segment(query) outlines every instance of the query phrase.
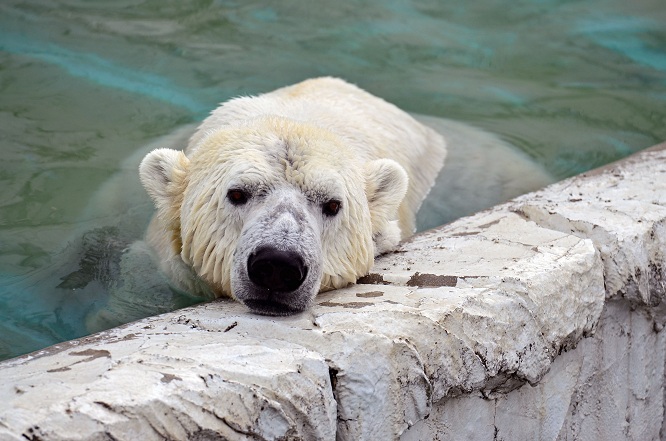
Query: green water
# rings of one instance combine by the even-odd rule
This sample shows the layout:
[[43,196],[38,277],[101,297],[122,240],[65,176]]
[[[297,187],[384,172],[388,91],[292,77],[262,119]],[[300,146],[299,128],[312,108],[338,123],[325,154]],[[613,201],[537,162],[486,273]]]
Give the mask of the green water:
[[[481,0],[476,2],[406,1],[304,2],[132,0],[104,1],[62,0],[2,1],[0,10],[0,182],[0,360],[86,334],[85,317],[105,303],[105,293],[98,277],[81,289],[58,288],[62,277],[77,271],[86,257],[80,250],[82,233],[109,225],[109,216],[89,211],[90,199],[134,151],[181,125],[202,119],[219,102],[238,94],[257,93],[319,75],[338,75],[408,110],[465,121],[499,134],[545,167],[555,178],[563,178],[612,161],[666,139],[666,9],[662,0],[506,1]],[[148,215],[137,217],[125,230],[123,240],[139,237]],[[165,309],[191,302],[182,298]]]

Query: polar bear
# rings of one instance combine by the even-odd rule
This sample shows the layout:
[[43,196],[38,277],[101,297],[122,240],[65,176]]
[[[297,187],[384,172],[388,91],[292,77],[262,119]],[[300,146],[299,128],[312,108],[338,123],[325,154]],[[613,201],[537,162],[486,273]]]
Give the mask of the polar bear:
[[[371,239],[358,245],[369,262],[372,255],[390,249],[399,236],[409,235],[419,198],[408,195],[401,202],[387,193],[389,183],[398,188],[402,172],[394,170],[396,162],[418,187],[410,193],[424,192],[435,169],[444,165],[417,215],[417,231],[437,226],[547,185],[555,180],[540,164],[497,136],[465,123],[438,117],[412,114],[411,118],[392,106],[338,80],[323,79],[272,92],[267,99],[240,98],[231,109],[228,102],[199,127],[193,124],[183,126],[141,148],[123,161],[120,168],[96,193],[89,203],[80,226],[57,262],[64,262],[39,284],[31,283],[30,289],[51,293],[55,286],[74,288],[82,298],[105,298],[85,317],[88,332],[95,332],[145,317],[172,310],[221,295],[234,295],[230,271],[225,292],[223,284],[201,278],[197,268],[215,271],[216,261],[209,261],[213,249],[202,249],[202,236],[182,237],[183,225],[204,225],[191,213],[182,218],[176,206],[183,207],[185,179],[207,179],[204,170],[197,175],[189,174],[198,160],[189,152],[209,145],[203,138],[219,139],[232,129],[250,134],[245,145],[266,135],[250,126],[273,115],[274,120],[286,105],[271,108],[277,103],[301,96],[290,108],[296,121],[319,116],[322,124],[313,124],[318,131],[346,133],[335,137],[356,146],[367,155],[364,138],[371,135],[371,145],[389,146],[407,155],[414,146],[412,138],[407,145],[394,142],[409,135],[401,132],[404,125],[418,128],[417,135],[433,137],[434,154],[410,169],[400,165],[405,157],[377,163],[359,173],[375,171],[350,191],[362,200],[375,192],[378,196],[367,202],[369,215],[371,206],[378,208],[370,222]],[[295,200],[315,201],[319,206],[305,218],[318,220],[317,228],[343,222],[349,208],[342,205],[342,200],[318,190],[305,195],[291,194]],[[245,204],[230,206],[235,214],[218,228],[229,228],[240,236],[241,225],[259,220],[251,193]],[[334,231],[322,230],[319,240],[321,253],[343,249],[347,239]],[[321,261],[322,279],[318,288],[328,289],[336,280],[344,285],[343,278],[324,281],[323,266],[337,264],[348,274],[353,274],[355,259]],[[153,203],[141,186],[137,169],[142,159],[154,150],[144,164],[145,181],[158,205],[157,216],[153,216]],[[313,87],[321,95],[328,89],[327,108],[304,104]],[[229,189],[213,187],[207,204],[227,204]],[[197,241],[200,250],[190,264],[182,254],[184,240]],[[323,202],[340,200],[336,216],[323,215]],[[235,172],[251,180],[257,176],[247,168],[248,161],[239,161]],[[326,177],[335,176],[332,166],[316,172],[317,182],[326,183]],[[354,168],[345,177],[361,167],[359,163],[376,161],[362,156],[360,160],[341,166]],[[346,222],[352,233],[366,231],[353,219]],[[260,158],[268,152],[255,148],[248,152],[248,158]],[[383,169],[388,179],[373,187],[371,177],[382,176]],[[276,187],[258,187],[262,199]],[[263,232],[257,223],[256,234],[243,236],[247,239],[257,239]],[[344,122],[324,116],[335,109]],[[234,249],[227,247],[226,265],[234,258]],[[288,217],[282,218],[287,231],[294,223]],[[294,308],[273,311],[270,304],[268,313],[289,313]],[[184,155],[166,148],[177,150],[191,145]],[[388,213],[398,205],[398,212],[393,220]],[[400,231],[401,207],[408,208],[402,214],[404,229]],[[269,131],[276,140],[281,127]],[[333,165],[343,157],[339,154],[332,155]],[[242,191],[231,196],[244,201]],[[210,183],[221,177],[209,173]],[[220,209],[207,214],[214,216],[223,213]],[[442,137],[446,143],[443,161]],[[342,184],[341,179],[332,179],[331,183]],[[202,266],[206,251],[208,266]],[[326,210],[335,211],[335,203]],[[373,128],[366,136],[366,126]],[[209,233],[224,234],[213,229]],[[326,83],[332,87],[318,87]]]
[[236,98],[222,104],[199,127],[184,150],[155,149],[140,162],[140,179],[158,210],[148,228],[147,241],[156,253],[162,269],[177,289],[199,295],[215,297],[232,296],[259,314],[286,315],[308,309],[318,292],[346,286],[369,272],[375,256],[393,249],[399,241],[415,233],[415,215],[443,165],[447,148],[442,135],[389,103],[339,79],[326,77],[308,80],[258,96]]

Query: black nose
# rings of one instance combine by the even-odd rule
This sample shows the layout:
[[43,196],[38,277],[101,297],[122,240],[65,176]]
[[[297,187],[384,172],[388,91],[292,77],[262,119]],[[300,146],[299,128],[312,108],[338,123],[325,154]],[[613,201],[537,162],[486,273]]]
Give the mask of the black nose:
[[288,251],[283,251],[270,247],[262,247],[250,256],[247,263],[248,274],[251,281],[258,286],[272,291],[289,292],[296,290],[303,282],[307,274],[307,268],[304,264],[300,256],[294,252]]

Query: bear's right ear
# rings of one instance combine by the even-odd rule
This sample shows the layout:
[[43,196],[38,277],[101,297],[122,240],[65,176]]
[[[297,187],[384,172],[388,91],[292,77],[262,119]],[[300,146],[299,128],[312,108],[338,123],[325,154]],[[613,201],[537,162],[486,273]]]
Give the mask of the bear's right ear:
[[371,219],[373,239],[375,246],[375,256],[391,249],[397,245],[401,237],[401,232],[398,226],[398,209],[404,198],[408,187],[408,176],[405,170],[397,162],[387,159],[380,159],[366,163],[366,192]]
[[189,164],[189,160],[182,151],[163,148],[154,150],[147,155],[142,161],[139,168],[139,176],[144,187],[154,202],[160,216],[169,221],[175,221],[179,214],[185,183],[185,179]]

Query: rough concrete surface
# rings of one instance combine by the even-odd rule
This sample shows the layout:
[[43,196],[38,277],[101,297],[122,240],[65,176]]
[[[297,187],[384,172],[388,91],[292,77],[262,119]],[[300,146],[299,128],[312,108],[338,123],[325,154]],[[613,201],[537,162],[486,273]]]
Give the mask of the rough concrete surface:
[[164,439],[333,440],[459,440],[558,440],[659,439],[664,419],[664,369],[666,353],[664,326],[664,244],[666,240],[666,151],[655,148],[597,172],[576,177],[508,203],[413,237],[395,252],[378,259],[372,272],[356,285],[320,295],[314,309],[294,317],[270,318],[250,314],[243,306],[229,301],[218,301],[158,316],[0,363],[0,440],[160,440]]

